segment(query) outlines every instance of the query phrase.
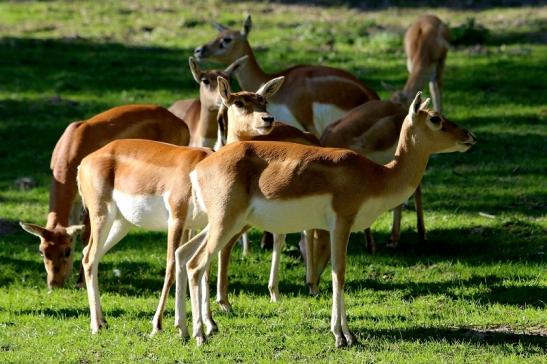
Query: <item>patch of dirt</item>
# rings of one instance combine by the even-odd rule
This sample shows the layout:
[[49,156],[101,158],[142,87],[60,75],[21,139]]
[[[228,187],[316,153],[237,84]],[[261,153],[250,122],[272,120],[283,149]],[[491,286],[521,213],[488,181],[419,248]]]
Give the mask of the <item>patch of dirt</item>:
[[530,335],[541,336],[547,338],[547,327],[541,325],[528,327],[524,328],[515,328],[505,325],[499,325],[501,326],[481,327],[468,327],[468,335],[472,337],[473,336],[477,336],[484,337],[490,335],[500,334],[525,335]]

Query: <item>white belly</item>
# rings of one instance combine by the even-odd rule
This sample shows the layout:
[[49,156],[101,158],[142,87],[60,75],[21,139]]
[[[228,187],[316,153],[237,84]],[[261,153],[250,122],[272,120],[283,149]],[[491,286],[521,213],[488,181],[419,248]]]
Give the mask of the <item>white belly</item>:
[[291,233],[313,228],[322,229],[328,229],[329,223],[332,219],[334,215],[331,205],[332,198],[329,194],[309,197],[292,199],[288,200],[269,200],[261,198],[253,198],[250,205],[250,211],[247,220],[249,224],[274,233]]
[[[169,219],[173,213],[169,209],[169,205],[167,202],[168,194],[160,195],[134,195],[114,190],[113,193],[113,199],[119,212],[127,221],[136,226],[149,230],[162,231],[166,231],[168,227]],[[185,224],[185,229],[201,229],[205,227],[207,223],[207,215],[201,210],[196,211],[191,200],[188,209]]]
[[167,229],[167,224],[169,216],[168,208],[164,196],[158,195],[134,195],[114,190],[113,197],[119,212],[125,219],[134,225],[150,230],[157,230],[162,231]]
[[313,103],[313,117],[315,129],[316,129],[320,136],[327,126],[333,122],[337,120],[347,112],[331,104]]
[[377,151],[370,153],[369,153],[365,156],[372,161],[378,164],[384,165],[388,163],[393,160],[397,145],[397,143],[396,143],[391,146],[391,147],[381,151]]
[[400,193],[389,196],[385,196],[381,198],[375,198],[369,199],[362,204],[355,218],[352,228],[352,232],[356,232],[370,227],[373,222],[383,213],[403,203],[407,198],[411,196],[414,191],[408,188]]

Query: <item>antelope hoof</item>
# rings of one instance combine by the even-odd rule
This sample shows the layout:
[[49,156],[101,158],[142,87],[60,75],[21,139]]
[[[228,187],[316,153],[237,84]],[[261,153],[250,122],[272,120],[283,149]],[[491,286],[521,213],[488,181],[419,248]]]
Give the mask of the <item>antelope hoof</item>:
[[342,335],[338,335],[340,336],[336,336],[336,344],[335,342],[336,348],[340,348],[345,347],[348,345],[346,338]]
[[270,288],[270,292],[271,302],[273,302],[275,303],[279,301],[279,293],[276,289]]
[[309,283],[307,283],[307,284],[309,291],[309,295],[315,297],[319,295],[319,292],[317,284]]
[[75,287],[77,289],[81,289],[85,288],[85,282],[76,282]]
[[232,307],[230,303],[226,300],[221,300],[216,302],[220,305],[220,307],[223,312],[230,312],[232,311]]
[[206,324],[206,331],[205,333],[206,337],[209,337],[218,332],[218,328],[217,324],[213,321],[210,321],[212,322]]
[[352,346],[359,343],[358,342],[358,341],[354,334],[351,332],[345,335],[345,336],[347,343],[348,346]]
[[200,335],[195,337],[196,341],[196,345],[199,347],[206,343],[206,338],[204,336]]
[[183,325],[179,327],[178,326],[180,336],[183,341],[187,341],[190,337],[189,332],[186,326],[187,325]]
[[91,328],[92,334],[96,334],[102,329],[107,328],[108,325],[107,325],[106,321],[102,320],[94,324],[91,324]]

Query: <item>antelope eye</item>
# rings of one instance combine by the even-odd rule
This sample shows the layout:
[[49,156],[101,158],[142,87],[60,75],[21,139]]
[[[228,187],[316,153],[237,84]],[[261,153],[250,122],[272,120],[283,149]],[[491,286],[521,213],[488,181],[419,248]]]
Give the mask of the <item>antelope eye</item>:
[[232,38],[223,38],[222,41],[222,43],[227,44],[231,42],[232,40]]
[[239,101],[235,101],[234,104],[236,107],[240,108],[244,106],[243,102],[242,102],[238,100]]
[[207,85],[211,84],[210,83],[209,79],[205,78],[202,78],[201,81],[203,84]]
[[71,252],[71,248],[66,248],[65,252],[64,253],[64,257],[67,258],[70,256]]
[[434,124],[439,124],[441,122],[441,118],[438,116],[434,116],[430,118],[430,121]]

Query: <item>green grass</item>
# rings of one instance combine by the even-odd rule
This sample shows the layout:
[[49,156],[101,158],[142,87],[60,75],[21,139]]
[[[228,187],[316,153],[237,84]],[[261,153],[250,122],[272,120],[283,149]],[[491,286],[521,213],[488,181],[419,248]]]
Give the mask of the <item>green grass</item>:
[[[250,36],[260,63],[270,72],[296,63],[321,63],[346,68],[386,96],[380,85],[381,80],[402,86],[406,77],[401,35],[410,22],[428,9],[387,9],[362,12],[351,8],[240,2],[227,4],[217,1],[194,2],[185,5],[178,2],[49,2],[0,2],[0,218],[0,362],[226,362],[296,362],[546,362],[547,341],[547,270],[545,265],[547,172],[546,7],[471,10],[437,8],[432,10],[456,27],[471,17],[490,30],[485,44],[451,49],[446,69],[444,103],[448,118],[475,131],[480,142],[468,153],[433,157],[423,184],[429,242],[417,242],[412,211],[404,214],[401,248],[393,253],[382,245],[374,257],[363,253],[362,235],[351,237],[346,292],[349,322],[362,344],[350,349],[336,350],[329,330],[330,304],[330,274],[324,275],[319,298],[308,297],[303,283],[304,267],[295,254],[297,236],[292,236],[282,260],[281,303],[270,304],[266,288],[271,254],[254,248],[248,259],[235,250],[230,271],[230,296],[235,312],[227,314],[212,306],[221,331],[203,348],[181,342],[172,326],[173,300],[168,303],[165,333],[153,338],[147,337],[162,281],[165,250],[165,234],[138,231],[130,235],[106,256],[100,267],[102,302],[110,327],[94,337],[89,333],[89,313],[85,290],[64,289],[48,294],[36,239],[13,226],[19,220],[43,223],[47,213],[50,152],[66,125],[115,105],[136,102],[151,102],[165,105],[198,92],[185,63],[193,48],[211,39],[216,33],[207,23],[216,17],[226,24],[239,27],[245,12],[252,12],[255,26]],[[390,218],[387,213],[372,226],[378,243],[388,240]],[[19,191],[12,182],[22,176],[32,176],[38,184],[32,191]],[[479,211],[496,216],[492,219],[481,216]]]

